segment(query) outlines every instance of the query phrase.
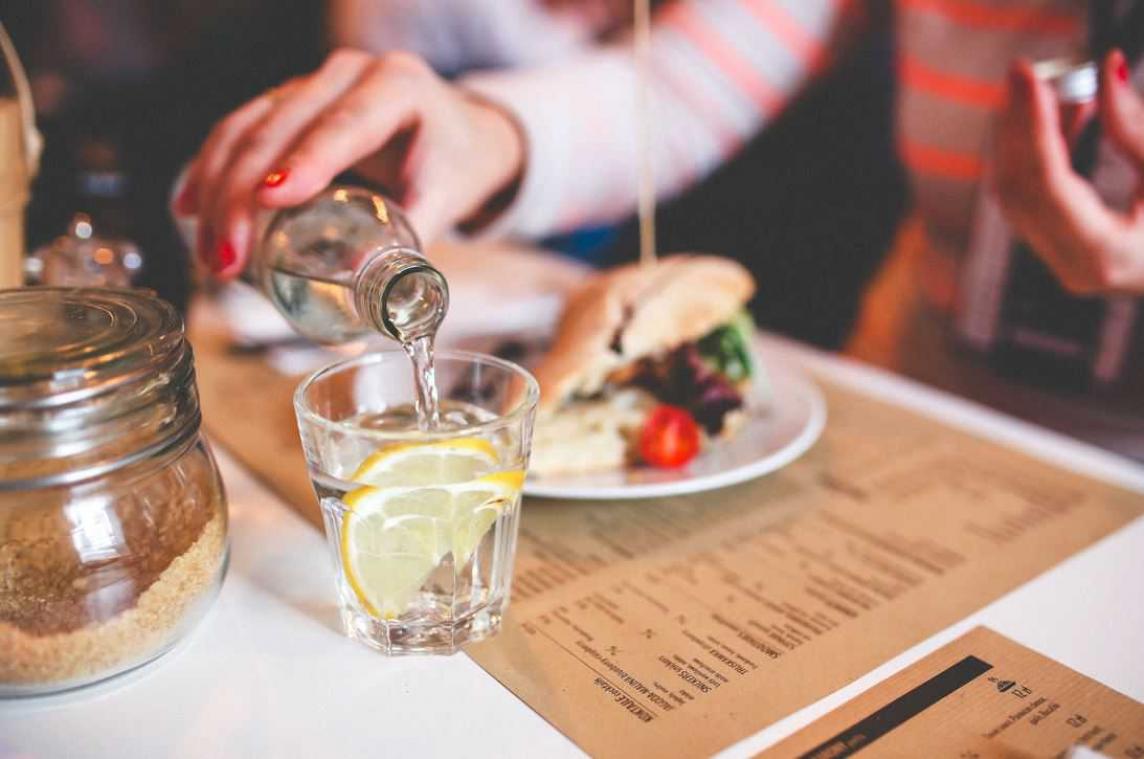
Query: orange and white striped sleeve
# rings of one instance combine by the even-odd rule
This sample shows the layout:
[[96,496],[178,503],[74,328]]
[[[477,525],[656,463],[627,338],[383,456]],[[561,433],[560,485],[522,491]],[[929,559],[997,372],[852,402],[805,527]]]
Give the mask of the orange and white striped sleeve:
[[[649,63],[652,162],[658,196],[671,196],[698,180],[734,154],[790,101],[803,84],[826,66],[849,18],[847,0],[678,0],[661,8],[654,18]],[[464,79],[464,85],[511,110],[519,119],[528,139],[527,168],[517,199],[487,232],[536,238],[586,225],[613,222],[631,213],[635,206],[639,164],[636,60],[629,39],[546,66],[474,75]]]

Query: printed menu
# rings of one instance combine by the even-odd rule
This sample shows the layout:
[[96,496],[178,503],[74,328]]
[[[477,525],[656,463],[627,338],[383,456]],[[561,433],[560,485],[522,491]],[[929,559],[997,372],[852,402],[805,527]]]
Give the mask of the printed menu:
[[[552,724],[594,756],[706,756],[813,702],[1062,561],[1143,513],[1142,497],[1048,465],[899,408],[825,384],[830,416],[823,437],[805,457],[776,473],[732,488],[676,498],[630,502],[571,502],[525,499],[511,606],[500,636],[467,650],[471,657]],[[290,398],[297,379],[279,375],[258,357],[234,355],[216,334],[194,332],[200,392],[209,433],[320,530],[321,523],[296,437]],[[235,419],[257,419],[259,424],[235,424]]]
[[763,753],[760,759],[843,759],[861,752],[862,757],[892,757],[943,756],[971,759],[1022,756],[1066,758],[1079,746],[1108,757],[1144,758],[1144,705],[982,626],[978,627],[878,685]]
[[830,416],[824,437],[804,459],[779,473],[732,489],[659,501],[594,503],[529,501],[523,517],[512,610],[500,637],[469,650],[476,661],[593,756],[706,756],[817,700],[1042,572],[1142,513],[1141,497],[1054,468],[913,414],[836,388],[828,388]]

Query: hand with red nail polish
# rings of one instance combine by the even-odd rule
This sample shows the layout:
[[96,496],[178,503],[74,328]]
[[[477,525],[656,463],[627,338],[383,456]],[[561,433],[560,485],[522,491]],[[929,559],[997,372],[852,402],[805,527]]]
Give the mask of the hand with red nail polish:
[[1000,113],[994,143],[996,188],[1008,221],[1048,265],[1066,289],[1078,294],[1144,293],[1144,100],[1127,82],[1127,64],[1122,53],[1114,50],[1103,62],[1098,110],[1102,125],[1114,145],[1136,166],[1138,178],[1136,199],[1127,211],[1108,207],[1089,181],[1072,168],[1068,141],[1060,114],[1060,105],[1052,88],[1038,79],[1028,64],[1020,61],[1012,68],[1007,102]]
[[524,138],[512,115],[441,79],[421,59],[397,52],[376,57],[360,51],[341,50],[333,53],[319,69],[252,101],[220,121],[192,164],[187,184],[195,187],[200,219],[231,247],[210,252],[217,277],[236,277],[248,260],[256,217],[261,211],[298,205],[324,189],[339,173],[350,169],[388,188],[400,201],[407,201],[406,211],[422,239],[429,242],[450,227],[470,218],[510,194],[523,172]]

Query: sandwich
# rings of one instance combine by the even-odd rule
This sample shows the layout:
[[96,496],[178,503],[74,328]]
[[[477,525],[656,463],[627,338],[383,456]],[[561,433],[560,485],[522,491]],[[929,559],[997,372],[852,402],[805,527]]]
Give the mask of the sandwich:
[[735,261],[708,255],[673,255],[650,265],[629,264],[596,275],[569,297],[550,349],[534,370],[542,391],[530,469],[537,476],[588,472],[637,465],[672,468],[683,466],[706,448],[734,434],[747,414],[766,405],[766,385],[752,346],[753,323],[744,308],[756,290],[750,273]]

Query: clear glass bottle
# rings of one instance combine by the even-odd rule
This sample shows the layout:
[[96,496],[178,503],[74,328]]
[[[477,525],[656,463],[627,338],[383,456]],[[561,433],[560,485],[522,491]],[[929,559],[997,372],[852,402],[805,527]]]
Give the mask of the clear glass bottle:
[[277,212],[268,219],[253,256],[252,274],[256,282],[299,333],[322,342],[341,342],[379,333],[403,343],[435,333],[448,308],[448,288],[444,276],[422,255],[420,242],[402,211],[384,197],[363,188],[333,186],[303,205]]

